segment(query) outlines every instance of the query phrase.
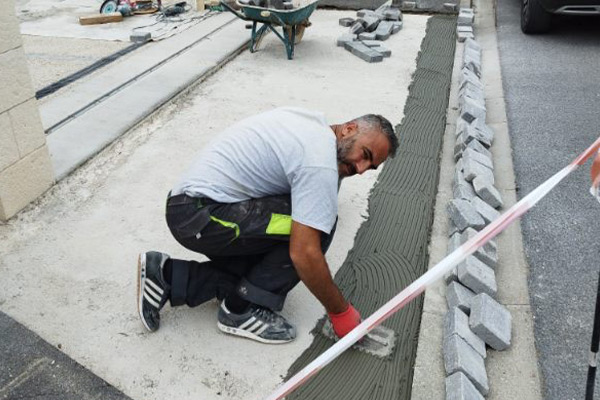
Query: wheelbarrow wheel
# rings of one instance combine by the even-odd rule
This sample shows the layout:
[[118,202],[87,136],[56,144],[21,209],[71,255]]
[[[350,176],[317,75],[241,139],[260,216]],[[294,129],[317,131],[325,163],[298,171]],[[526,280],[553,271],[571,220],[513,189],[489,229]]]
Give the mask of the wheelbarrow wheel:
[[103,14],[107,14],[116,12],[118,8],[118,1],[116,0],[105,0],[102,4],[100,8],[100,13]]

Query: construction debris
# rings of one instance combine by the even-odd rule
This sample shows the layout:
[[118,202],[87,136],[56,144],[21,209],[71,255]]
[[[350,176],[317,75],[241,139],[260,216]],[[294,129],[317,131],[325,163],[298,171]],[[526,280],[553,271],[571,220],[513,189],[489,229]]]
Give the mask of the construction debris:
[[91,25],[108,23],[117,22],[121,22],[123,19],[123,15],[119,12],[115,12],[111,13],[103,14],[98,14],[87,16],[83,16],[79,18],[80,25]]
[[[403,25],[402,18],[402,14],[399,8],[391,5],[383,5],[375,10],[364,9],[357,12],[357,19],[349,18],[340,18],[339,24],[345,27],[349,27],[350,33],[340,36],[337,40],[337,46],[343,47],[348,51],[360,58],[370,63],[375,62],[381,62],[383,58],[391,56],[391,50],[381,45],[382,41],[387,40],[391,35],[396,33],[401,30]],[[257,0],[246,0],[249,1],[259,1]]]

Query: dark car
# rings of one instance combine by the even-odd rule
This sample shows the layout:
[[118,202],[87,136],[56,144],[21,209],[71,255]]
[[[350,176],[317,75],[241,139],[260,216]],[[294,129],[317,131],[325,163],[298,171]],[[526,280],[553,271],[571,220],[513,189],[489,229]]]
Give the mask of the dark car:
[[521,28],[524,33],[540,33],[547,32],[550,28],[551,19],[553,14],[574,15],[600,15],[600,0],[521,0]]

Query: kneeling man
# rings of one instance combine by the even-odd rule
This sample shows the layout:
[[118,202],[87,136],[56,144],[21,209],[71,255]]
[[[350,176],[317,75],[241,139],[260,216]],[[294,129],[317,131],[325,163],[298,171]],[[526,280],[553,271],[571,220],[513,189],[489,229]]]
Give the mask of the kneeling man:
[[329,125],[321,113],[298,108],[279,108],[244,120],[231,127],[203,151],[198,159],[169,194],[166,212],[167,223],[175,239],[186,248],[205,255],[210,261],[202,262],[175,259],[166,254],[152,251],[139,255],[138,308],[144,326],[150,331],[159,329],[161,309],[168,300],[172,306],[186,305],[193,307],[216,297],[221,301],[217,317],[219,330],[266,343],[281,343],[293,340],[296,336],[295,327],[277,312],[282,310],[287,293],[301,280],[326,309],[337,335],[341,338],[360,323],[360,314],[345,298],[333,280],[324,255],[332,239],[337,219],[337,195],[341,179],[379,167],[387,158],[395,154],[398,142],[390,122],[379,115],[368,114],[345,123]]

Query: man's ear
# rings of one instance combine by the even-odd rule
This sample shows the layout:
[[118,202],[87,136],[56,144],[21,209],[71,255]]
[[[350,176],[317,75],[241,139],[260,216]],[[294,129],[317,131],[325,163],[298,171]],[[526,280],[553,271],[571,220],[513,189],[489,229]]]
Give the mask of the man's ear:
[[348,122],[343,125],[341,137],[346,138],[354,136],[358,131],[358,126],[356,122]]

